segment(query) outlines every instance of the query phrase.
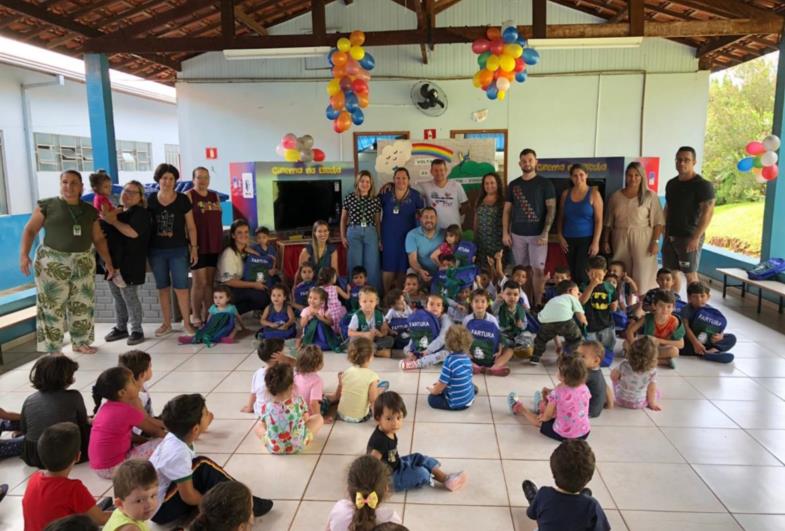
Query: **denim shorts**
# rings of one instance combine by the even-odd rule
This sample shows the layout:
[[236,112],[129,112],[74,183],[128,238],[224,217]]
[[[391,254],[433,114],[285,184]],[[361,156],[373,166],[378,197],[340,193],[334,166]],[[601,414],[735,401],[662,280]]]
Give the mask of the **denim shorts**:
[[154,276],[157,289],[165,289],[171,286],[175,289],[188,289],[188,279],[189,259],[187,247],[179,247],[177,248],[151,248],[149,252],[149,262]]

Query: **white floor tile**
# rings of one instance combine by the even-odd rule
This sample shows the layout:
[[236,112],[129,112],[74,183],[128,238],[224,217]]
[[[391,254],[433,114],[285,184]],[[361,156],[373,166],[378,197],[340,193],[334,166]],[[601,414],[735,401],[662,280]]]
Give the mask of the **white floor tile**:
[[676,512],[622,511],[622,515],[630,531],[658,531],[669,529],[684,531],[738,531],[742,529],[730,514],[724,513],[700,513]]
[[749,465],[753,466],[768,465],[780,465],[779,461],[752,437],[744,431],[739,429],[674,428],[665,427],[661,429],[665,435],[687,461],[694,464]]
[[758,467],[736,466],[696,465],[695,470],[717,495],[730,512],[737,513],[781,513],[785,504],[785,467]]

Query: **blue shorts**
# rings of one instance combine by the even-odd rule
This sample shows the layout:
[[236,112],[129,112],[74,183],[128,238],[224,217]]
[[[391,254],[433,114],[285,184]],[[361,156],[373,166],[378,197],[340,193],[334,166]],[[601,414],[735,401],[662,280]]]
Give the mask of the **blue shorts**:
[[165,289],[171,286],[175,289],[188,289],[188,280],[189,258],[187,247],[169,248],[150,248],[149,255],[149,262],[154,276],[157,289]]
[[439,462],[433,458],[417,453],[401,456],[398,470],[393,473],[393,485],[395,491],[401,491],[418,488],[430,484],[433,469],[439,466]]

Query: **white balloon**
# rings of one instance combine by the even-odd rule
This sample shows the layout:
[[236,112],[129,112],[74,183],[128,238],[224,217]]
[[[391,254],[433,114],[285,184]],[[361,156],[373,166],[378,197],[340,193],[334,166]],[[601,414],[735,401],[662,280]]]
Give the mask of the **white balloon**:
[[767,151],[775,151],[779,148],[781,143],[779,138],[775,135],[769,135],[762,142]]
[[281,144],[278,144],[275,149],[276,154],[281,157],[285,156],[284,155],[285,149]]
[[511,20],[505,20],[502,24],[502,34],[504,30],[505,29],[509,27],[513,27],[517,29],[517,27],[514,21],[510,19]]
[[507,78],[501,77],[499,77],[496,82],[496,85],[499,91],[504,91],[508,90],[510,86],[510,82]]
[[778,154],[773,151],[766,151],[761,157],[761,163],[765,166],[770,166],[776,164],[778,160]]
[[764,184],[768,182],[762,175],[757,175],[755,178],[756,182],[760,184]]

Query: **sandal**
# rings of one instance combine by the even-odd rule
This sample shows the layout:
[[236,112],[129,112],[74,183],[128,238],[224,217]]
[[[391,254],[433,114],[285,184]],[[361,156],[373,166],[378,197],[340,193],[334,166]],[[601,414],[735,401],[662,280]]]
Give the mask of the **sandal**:
[[172,332],[172,328],[171,325],[162,324],[159,328],[156,329],[154,333],[155,337],[161,337],[167,335]]
[[93,354],[97,353],[98,349],[97,348],[87,344],[72,347],[73,352],[77,353],[86,354]]

